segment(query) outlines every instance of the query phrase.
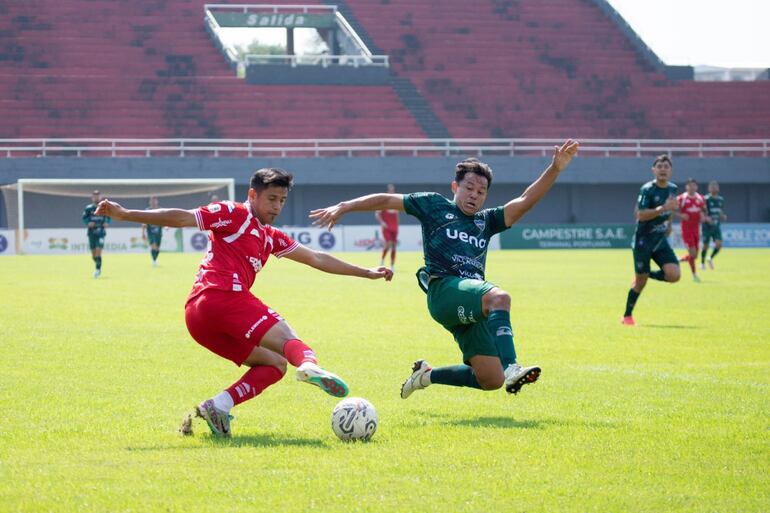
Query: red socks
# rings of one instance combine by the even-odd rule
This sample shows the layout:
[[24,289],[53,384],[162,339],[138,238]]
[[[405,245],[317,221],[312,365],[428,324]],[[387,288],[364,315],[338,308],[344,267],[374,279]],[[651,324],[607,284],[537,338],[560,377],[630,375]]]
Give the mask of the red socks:
[[292,366],[297,367],[306,362],[319,363],[313,350],[298,339],[291,339],[286,342],[283,349],[284,355],[287,360]]
[[235,405],[239,404],[252,398],[261,393],[264,389],[277,382],[283,377],[283,373],[275,367],[271,366],[258,366],[250,369],[242,376],[242,378],[226,390],[232,398]]

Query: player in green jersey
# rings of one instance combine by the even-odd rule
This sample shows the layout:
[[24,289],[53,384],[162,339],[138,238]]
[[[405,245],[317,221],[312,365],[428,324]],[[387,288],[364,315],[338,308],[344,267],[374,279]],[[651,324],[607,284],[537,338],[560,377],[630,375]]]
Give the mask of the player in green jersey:
[[517,362],[510,319],[511,299],[510,295],[485,279],[485,261],[490,238],[514,224],[546,194],[562,171],[568,166],[578,149],[577,141],[568,140],[560,147],[556,146],[551,164],[520,196],[499,207],[482,210],[492,179],[491,168],[473,157],[457,164],[451,189],[455,197],[451,201],[436,193],[392,194],[371,194],[311,212],[310,216],[318,226],[331,228],[347,212],[390,209],[403,211],[418,218],[422,227],[425,266],[417,272],[420,285],[426,293],[429,312],[436,321],[452,333],[463,355],[464,365],[433,368],[424,360],[415,361],[411,376],[402,384],[401,397],[405,399],[413,392],[433,384],[439,384],[489,390],[498,389],[504,385],[507,392],[516,394],[524,384],[536,382],[541,372],[538,366],[522,367]]
[[[628,325],[636,325],[632,315],[637,300],[649,278],[672,283],[679,281],[680,277],[679,261],[666,239],[671,234],[673,217],[679,209],[677,198],[677,186],[669,181],[672,174],[672,161],[668,155],[659,155],[653,163],[652,170],[655,179],[642,185],[638,198],[635,212],[637,223],[632,243],[635,272],[634,283],[628,293],[626,307],[622,323]],[[652,272],[649,265],[652,258],[661,269]]]
[[724,199],[719,193],[719,184],[715,181],[711,181],[708,186],[709,194],[705,197],[707,214],[705,221],[702,225],[703,243],[701,254],[701,269],[705,269],[705,262],[709,243],[713,238],[714,244],[714,248],[711,255],[708,259],[708,264],[711,269],[714,269],[713,259],[721,249],[722,243],[721,222],[726,221],[727,217],[724,211]]
[[[142,224],[142,234],[143,240],[147,241],[150,247],[153,268],[157,266],[157,259],[159,254],[162,237],[162,233],[163,227],[154,225]],[[157,197],[153,196],[149,198],[149,209],[158,209],[158,201]]]
[[111,218],[100,215],[96,215],[95,212],[100,199],[100,191],[94,190],[92,194],[92,202],[85,207],[82,216],[82,223],[87,226],[87,234],[89,242],[89,246],[95,265],[94,278],[98,278],[101,274],[102,260],[102,251],[106,234],[106,230],[105,225],[111,222]]

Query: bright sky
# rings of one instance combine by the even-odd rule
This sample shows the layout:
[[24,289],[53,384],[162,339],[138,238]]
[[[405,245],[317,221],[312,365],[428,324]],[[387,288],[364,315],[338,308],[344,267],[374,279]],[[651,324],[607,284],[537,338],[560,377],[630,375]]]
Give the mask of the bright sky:
[[652,50],[668,65],[709,65],[725,67],[747,67],[770,68],[770,0],[608,0]]

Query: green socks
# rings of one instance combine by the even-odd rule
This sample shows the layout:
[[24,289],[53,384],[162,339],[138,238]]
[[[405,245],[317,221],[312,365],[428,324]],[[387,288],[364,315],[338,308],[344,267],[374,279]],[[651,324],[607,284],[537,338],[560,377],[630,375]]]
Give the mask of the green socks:
[[95,263],[97,271],[101,269],[102,260],[102,257],[92,257]]
[[151,250],[151,254],[153,262],[154,261],[156,261],[159,254],[159,250]]
[[496,310],[490,312],[487,321],[487,325],[493,337],[503,369],[516,362],[516,356],[510,319],[510,313],[505,310]]
[[716,246],[713,250],[711,255],[710,258],[713,259],[717,254],[720,250],[722,248],[718,248]]
[[637,300],[640,294],[640,293],[636,292],[632,287],[628,293],[626,308],[624,315],[624,317],[631,316]]
[[456,365],[447,367],[433,368],[430,374],[430,382],[433,384],[439,384],[462,387],[481,389],[472,368],[466,365]]

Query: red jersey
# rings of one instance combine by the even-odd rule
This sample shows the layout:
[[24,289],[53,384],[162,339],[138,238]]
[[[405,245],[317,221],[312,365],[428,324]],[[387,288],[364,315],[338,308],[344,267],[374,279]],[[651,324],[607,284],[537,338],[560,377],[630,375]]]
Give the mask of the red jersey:
[[385,225],[387,230],[393,231],[397,231],[399,226],[399,218],[397,210],[379,210],[380,217],[382,221]]
[[689,216],[686,220],[682,218],[681,222],[683,229],[697,229],[701,221],[702,214],[705,203],[704,197],[697,193],[691,197],[686,193],[683,193],[677,196],[680,209],[680,212]]
[[199,230],[209,230],[209,249],[201,264],[188,301],[207,289],[216,289],[236,292],[249,291],[254,282],[257,273],[263,268],[272,253],[279,258],[296,249],[298,243],[279,230],[269,225],[265,225],[252,215],[249,204],[226,201],[208,205],[194,210],[195,217]]

